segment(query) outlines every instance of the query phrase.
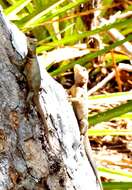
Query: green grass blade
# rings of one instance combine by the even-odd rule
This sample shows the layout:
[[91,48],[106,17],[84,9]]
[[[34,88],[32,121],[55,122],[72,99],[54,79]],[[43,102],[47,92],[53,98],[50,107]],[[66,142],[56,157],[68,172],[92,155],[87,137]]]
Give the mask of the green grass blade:
[[[121,62],[125,60],[129,60],[130,58],[126,55],[114,52],[115,62],[117,63]],[[112,66],[113,62],[112,58],[111,53],[109,53],[105,55],[105,60],[103,64],[104,66],[110,68],[108,67]]]
[[19,0],[21,1],[18,1],[14,4],[8,8],[4,10],[4,12],[8,18],[9,19],[10,19],[14,16],[26,6],[31,0],[25,0],[27,1],[23,0]]
[[103,185],[104,190],[132,190],[132,182],[104,182],[102,183]]
[[68,69],[72,68],[75,64],[79,64],[84,65],[89,61],[97,57],[106,53],[107,52],[108,52],[116,47],[120,46],[121,45],[125,42],[127,41],[131,41],[132,39],[132,35],[127,36],[125,39],[118,41],[117,41],[111,45],[94,53],[90,53],[85,56],[81,58],[76,61],[71,61],[71,63],[67,65],[63,65],[57,69],[50,73],[53,77],[54,76],[58,75],[64,72]]
[[22,27],[23,27],[23,29],[29,28],[33,28],[37,26],[41,23],[43,22],[44,24],[44,22],[53,18],[60,15],[61,14],[66,12],[67,11],[72,9],[73,8],[86,1],[87,0],[77,0],[79,1],[72,2],[67,5],[62,7],[63,8],[58,9],[54,12],[53,13],[53,9],[61,3],[63,2],[61,1],[60,1],[56,3],[50,7],[45,10],[44,10],[29,20],[25,23],[24,23]]
[[114,101],[118,102],[116,101],[127,100],[131,100],[132,98],[132,91],[129,92],[120,92],[112,93],[101,95],[89,96],[88,101],[89,99],[89,104],[96,104],[109,103],[109,104]]
[[[74,26],[75,25],[75,23],[73,23],[69,25],[62,30],[60,30],[59,34],[61,34],[63,33]],[[45,43],[47,41],[51,40],[54,37],[54,38],[56,37],[56,34],[52,36],[49,36],[48,37],[40,41],[39,44]],[[37,53],[38,53],[38,50],[37,50]],[[58,33],[57,33],[58,34]],[[38,49],[38,48],[37,49]]]
[[108,135],[115,136],[123,136],[132,135],[132,130],[128,130],[124,129],[125,130],[119,129],[89,129],[88,132],[88,136],[104,136]]
[[132,112],[128,113],[122,115],[116,118],[119,119],[117,118],[122,119],[128,119],[132,120]]
[[[17,24],[19,27],[20,28],[24,30],[24,31],[28,31],[28,29],[27,29],[29,26],[30,28],[30,25],[26,24],[31,21],[31,23],[34,23],[38,21],[36,20],[42,19],[40,18],[46,15],[50,15],[53,10],[57,8],[56,7],[63,3],[65,0],[60,0],[58,1],[50,6],[51,7],[45,8],[43,8],[44,10],[38,13],[37,11],[36,11],[24,18],[18,23]],[[26,28],[25,25],[27,25],[27,27],[27,28]]]
[[112,28],[116,28],[118,27],[127,25],[131,23],[132,21],[132,19],[128,19],[126,20],[120,21],[107,25],[105,25],[103,26],[90,31],[84,32],[80,34],[75,34],[69,37],[64,38],[61,40],[55,42],[47,43],[45,45],[38,48],[37,47],[37,52],[40,53],[46,50],[49,50],[56,47],[57,46],[65,45],[70,43],[74,43],[78,41],[79,40],[84,39],[82,38],[88,37],[95,34],[105,31],[106,31]]
[[110,110],[108,110],[104,112],[97,114],[88,118],[89,123],[90,127],[92,125],[94,125],[98,123],[108,121],[113,118],[117,117],[123,114],[130,112],[132,112],[132,100],[129,100],[128,102],[124,104]]
[[101,172],[107,173],[115,175],[122,176],[129,178],[131,178],[132,180],[132,173],[128,172],[124,172],[124,171],[117,169],[119,170],[115,169],[117,170],[113,169],[101,167],[98,167],[98,170]]

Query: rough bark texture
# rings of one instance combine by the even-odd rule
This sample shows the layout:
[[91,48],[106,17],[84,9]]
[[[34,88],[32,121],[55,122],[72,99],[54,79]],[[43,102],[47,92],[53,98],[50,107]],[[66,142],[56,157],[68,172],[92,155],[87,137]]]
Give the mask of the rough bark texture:
[[50,145],[47,143],[44,132],[44,126],[39,117],[34,106],[27,107],[26,103],[27,93],[27,85],[19,65],[23,66],[25,60],[17,53],[11,42],[11,35],[3,21],[2,14],[0,14],[0,91],[0,190],[16,190],[20,189],[33,190],[60,190],[64,189],[69,190],[96,190],[100,187],[96,183],[96,178],[85,154],[84,148],[80,141],[80,136],[78,124],[71,105],[67,99],[67,95],[61,85],[60,85],[50,77],[44,69],[42,64],[40,66],[42,80],[41,85],[42,89],[40,93],[40,102],[46,118],[48,126]]

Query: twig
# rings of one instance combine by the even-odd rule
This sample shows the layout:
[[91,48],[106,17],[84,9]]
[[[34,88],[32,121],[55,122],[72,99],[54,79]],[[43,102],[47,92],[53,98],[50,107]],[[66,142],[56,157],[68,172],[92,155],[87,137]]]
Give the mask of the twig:
[[115,78],[117,82],[119,91],[122,92],[122,84],[120,76],[120,72],[116,63],[115,60],[113,49],[111,52],[112,60],[115,71]]
[[[89,96],[101,88],[114,77],[116,72],[114,71],[112,71],[112,72],[108,74],[108,76],[104,78],[104,79],[91,89],[88,91],[88,96]],[[120,63],[118,67],[119,70],[125,70],[129,72],[132,72],[132,66],[129,64]]]
[[[109,20],[103,19],[105,18],[100,19],[101,21],[101,25],[113,23],[118,19],[116,18],[124,18],[128,16],[131,16],[132,15],[132,11],[128,11],[127,13],[122,14],[119,12],[118,11],[115,15],[111,16]],[[110,36],[111,36],[114,41],[117,40],[121,40],[125,38],[117,29],[113,28],[107,31]],[[132,58],[132,46],[130,42],[126,42],[124,43],[123,43],[121,47],[123,48],[123,49],[127,54],[130,58],[131,60]]]
[[[107,31],[110,36],[111,36],[114,41],[117,40],[121,40],[126,38],[116,29],[114,28],[112,29],[111,29]],[[126,42],[121,45],[122,48],[127,54],[130,58],[131,60],[132,58],[132,46],[130,42]]]

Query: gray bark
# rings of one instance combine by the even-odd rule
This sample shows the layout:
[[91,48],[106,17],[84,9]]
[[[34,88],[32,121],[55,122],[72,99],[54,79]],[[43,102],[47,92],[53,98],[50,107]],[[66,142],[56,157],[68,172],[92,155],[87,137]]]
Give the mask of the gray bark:
[[[26,103],[27,93],[27,84],[23,77],[22,71],[26,56],[26,49],[21,53],[14,44],[20,42],[13,38],[13,31],[5,21],[2,14],[0,14],[0,91],[0,190],[16,190],[20,189],[35,190],[60,190],[64,189],[69,190],[98,190],[98,185],[91,166],[87,159],[83,145],[80,140],[80,136],[79,127],[74,113],[72,107],[67,98],[67,95],[62,86],[52,79],[44,69],[42,65],[40,65],[41,75],[42,80],[41,85],[42,89],[40,93],[40,98],[41,106],[44,112],[48,126],[50,146],[46,140],[44,130],[44,126],[40,118],[39,118],[34,105],[27,107]],[[18,40],[21,35],[18,31]]]

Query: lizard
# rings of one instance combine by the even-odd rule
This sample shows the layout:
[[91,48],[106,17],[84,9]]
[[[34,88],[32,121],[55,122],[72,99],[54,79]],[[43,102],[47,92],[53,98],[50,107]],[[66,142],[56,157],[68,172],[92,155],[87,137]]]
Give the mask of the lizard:
[[[0,5],[0,13],[3,24],[3,27],[6,27],[7,36],[10,40],[14,51],[17,53],[18,57],[16,59],[16,54],[14,57],[14,52],[12,53],[10,50],[10,48],[7,48],[8,51],[7,52],[10,60],[24,76],[25,76],[28,87],[29,92],[27,98],[27,103],[31,103],[32,100],[37,109],[37,113],[39,114],[44,125],[45,133],[46,138],[49,143],[48,133],[48,129],[47,122],[40,104],[39,99],[39,93],[41,82],[41,77],[39,65],[37,60],[35,44],[35,40],[32,38],[26,37],[16,26],[16,25],[8,21],[6,17],[4,16],[2,7]],[[20,80],[24,79],[23,78],[23,76],[19,78],[21,78]]]
[[71,99],[74,111],[75,111],[76,117],[77,117],[80,129],[80,133],[83,139],[84,148],[86,153],[87,158],[91,165],[94,173],[96,177],[96,180],[100,187],[100,190],[104,190],[103,189],[100,178],[98,175],[95,165],[94,161],[91,156],[92,154],[92,152],[88,136],[87,137],[88,123],[88,99],[87,90],[88,76],[88,72],[86,68],[78,64],[77,63],[74,67],[74,85],[71,87],[70,92],[70,93],[72,97]]
[[36,107],[38,115],[39,114],[44,125],[44,128],[46,139],[49,145],[50,145],[49,141],[48,128],[47,122],[45,116],[41,107],[41,105],[39,99],[39,94],[41,82],[41,77],[40,70],[36,54],[35,39],[31,38],[27,38],[28,42],[28,52],[24,69],[24,75],[26,78],[27,83],[29,92],[28,93],[27,99],[27,103],[30,104],[32,100],[34,104]]

